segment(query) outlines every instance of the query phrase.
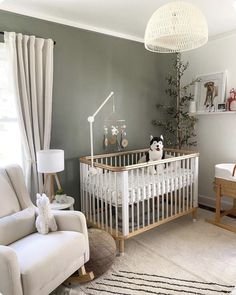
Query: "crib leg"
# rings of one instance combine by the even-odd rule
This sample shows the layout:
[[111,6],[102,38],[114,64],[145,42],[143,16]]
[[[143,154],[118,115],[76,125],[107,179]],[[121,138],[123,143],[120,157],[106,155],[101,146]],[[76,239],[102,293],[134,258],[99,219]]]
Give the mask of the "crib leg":
[[196,222],[197,220],[197,209],[199,208],[195,207],[194,208],[192,214],[193,222]]
[[119,241],[119,252],[120,256],[124,255],[124,239],[120,240]]

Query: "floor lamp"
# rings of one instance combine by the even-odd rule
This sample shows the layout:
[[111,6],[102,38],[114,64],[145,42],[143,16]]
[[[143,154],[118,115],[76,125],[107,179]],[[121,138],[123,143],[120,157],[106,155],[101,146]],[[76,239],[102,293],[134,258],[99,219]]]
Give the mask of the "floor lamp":
[[41,150],[37,152],[37,169],[39,173],[43,173],[44,175],[44,183],[43,192],[48,192],[48,196],[51,202],[54,198],[55,195],[54,190],[54,183],[56,180],[57,188],[61,190],[61,186],[57,173],[64,170],[64,152],[63,150],[55,149],[49,149],[47,150]]

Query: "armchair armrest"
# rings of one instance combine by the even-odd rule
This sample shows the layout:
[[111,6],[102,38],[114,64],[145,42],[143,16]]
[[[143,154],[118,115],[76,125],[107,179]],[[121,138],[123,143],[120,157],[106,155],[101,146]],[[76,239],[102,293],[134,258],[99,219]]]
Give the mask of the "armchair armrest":
[[88,234],[86,221],[85,217],[83,213],[79,211],[66,211],[52,210],[54,216],[57,224],[58,230],[63,231],[75,231],[84,234],[86,241],[87,246],[87,250],[85,256],[86,261],[90,260],[89,259],[89,247]]
[[23,294],[21,282],[21,277],[19,265],[18,261],[17,256],[14,250],[7,246],[0,246],[0,293],[4,294],[13,295],[21,295]]

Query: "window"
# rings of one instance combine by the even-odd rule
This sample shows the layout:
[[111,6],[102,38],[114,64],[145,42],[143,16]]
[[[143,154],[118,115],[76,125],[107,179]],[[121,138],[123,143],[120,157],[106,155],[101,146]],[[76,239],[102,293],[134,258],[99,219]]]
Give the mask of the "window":
[[22,167],[22,150],[20,136],[19,124],[18,124],[16,108],[12,91],[10,85],[9,80],[9,64],[8,62],[6,48],[4,43],[0,43],[0,167],[12,163],[19,163]]

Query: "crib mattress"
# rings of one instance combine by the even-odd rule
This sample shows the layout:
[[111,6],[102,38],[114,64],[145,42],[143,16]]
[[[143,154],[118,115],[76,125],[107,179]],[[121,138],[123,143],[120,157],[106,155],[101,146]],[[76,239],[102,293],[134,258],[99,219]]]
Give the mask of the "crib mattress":
[[[161,196],[167,193],[170,193],[178,190],[186,186],[192,185],[194,180],[193,177],[193,173],[190,169],[180,168],[175,171],[167,171],[167,169],[163,169],[161,173],[154,174],[154,175],[147,172],[136,178],[134,173],[131,171],[128,172],[128,201],[130,205],[156,196]],[[121,189],[122,181],[120,173],[110,172],[108,176],[101,173],[99,176],[99,180],[94,181],[89,177],[85,183],[83,183],[84,189],[88,192],[91,197],[93,196],[101,200],[111,204],[115,206],[122,206],[122,191]]]

